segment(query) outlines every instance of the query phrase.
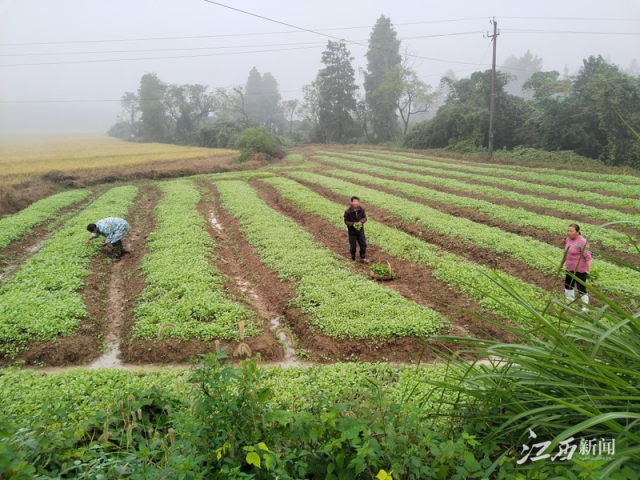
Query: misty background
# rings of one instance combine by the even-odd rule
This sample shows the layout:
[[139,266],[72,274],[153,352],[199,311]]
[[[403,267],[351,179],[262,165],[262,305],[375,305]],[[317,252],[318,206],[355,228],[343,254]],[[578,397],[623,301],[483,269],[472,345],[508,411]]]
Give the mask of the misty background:
[[[213,88],[245,84],[251,67],[276,76],[283,100],[302,98],[302,86],[315,79],[327,38],[307,32],[277,33],[292,29],[198,0],[113,0],[109,2],[69,0],[7,0],[0,2],[0,134],[104,133],[122,111],[118,101],[125,91],[137,91],[141,75],[154,71],[166,83],[206,85]],[[501,65],[511,54],[520,57],[528,50],[543,61],[541,69],[576,72],[586,56],[599,54],[623,68],[628,68],[640,46],[637,36],[587,34],[517,33],[508,30],[550,30],[596,32],[640,32],[640,2],[625,0],[598,1],[562,0],[530,2],[464,0],[443,2],[411,0],[397,1],[367,0],[298,2],[244,0],[227,3],[232,6],[312,30],[350,28],[323,32],[330,35],[366,44],[372,27],[381,13],[391,18],[400,39],[416,36],[462,33],[458,35],[403,40],[402,49],[408,46],[412,53],[445,61],[421,60],[416,69],[422,79],[435,88],[443,74],[452,69],[459,79],[491,66],[490,41],[482,35],[491,28],[489,19],[495,15],[499,29],[497,65]],[[366,47],[348,44],[356,68],[365,66]],[[580,17],[628,19],[633,21],[616,21],[516,18],[506,17]],[[228,35],[214,38],[156,39],[162,37],[209,36]],[[49,65],[23,65],[56,62],[87,62]],[[198,57],[163,59],[157,57],[203,55]],[[154,40],[100,42],[101,40],[144,39]],[[362,76],[357,72],[356,82],[362,86]],[[280,50],[271,52],[245,53],[258,50]],[[435,22],[416,25],[402,25],[417,22]],[[119,60],[101,63],[95,60]]]

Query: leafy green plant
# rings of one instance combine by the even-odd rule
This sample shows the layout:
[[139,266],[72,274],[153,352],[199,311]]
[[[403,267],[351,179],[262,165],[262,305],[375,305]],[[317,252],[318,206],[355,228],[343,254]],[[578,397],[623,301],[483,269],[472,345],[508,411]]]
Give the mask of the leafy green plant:
[[[309,316],[311,322],[325,333],[335,338],[349,337],[358,339],[371,338],[385,339],[405,336],[426,337],[441,329],[448,321],[440,314],[406,299],[394,291],[374,283],[362,281],[362,277],[353,272],[337,259],[332,252],[314,242],[311,235],[296,223],[267,206],[247,183],[236,181],[216,183],[224,207],[239,220],[242,232],[256,249],[263,263],[277,272],[281,279],[291,281],[295,284],[297,295],[293,303]],[[353,303],[353,298],[361,298],[367,301]]]
[[[555,274],[563,254],[563,249],[530,238],[502,231],[498,228],[481,224],[462,218],[449,215],[427,206],[376,190],[335,178],[304,172],[290,172],[291,177],[319,184],[337,193],[347,196],[356,189],[362,196],[366,196],[369,203],[385,209],[407,221],[415,223],[438,233],[462,239],[466,242],[471,242],[499,253],[509,255],[546,274]],[[608,292],[638,295],[640,291],[640,272],[622,268],[611,263],[599,261],[599,287]],[[352,174],[342,170],[331,170],[332,175],[351,179]]]
[[59,211],[67,207],[83,200],[90,194],[89,190],[80,189],[82,190],[71,190],[53,195],[36,202],[25,209],[15,214],[0,218],[0,249],[4,248],[11,242],[25,235],[34,227],[49,219],[53,218]]
[[[429,185],[445,187],[456,191],[484,195],[490,198],[503,198],[536,207],[544,207],[564,212],[571,216],[577,212],[576,202],[579,198],[565,201],[545,199],[537,195],[528,195],[499,188],[477,184],[477,178],[471,174],[463,174],[466,181],[457,180],[428,175],[428,173],[435,173],[439,175],[451,175],[448,171],[367,157],[358,156],[357,160],[371,164],[392,168],[384,168],[368,167],[366,171],[387,177],[394,177],[417,181]],[[621,212],[616,210],[585,205],[579,205],[578,210],[581,215],[608,221],[624,220],[631,221],[640,221],[640,215]],[[499,209],[497,204],[490,208],[483,202],[471,202],[463,197],[456,199],[444,196],[438,196],[438,201],[451,202],[472,208],[478,208],[485,213],[490,214],[498,213],[496,217],[500,219],[509,210]],[[539,215],[537,221],[526,211],[524,217],[518,221],[525,225],[533,225],[544,230],[556,232],[558,218]],[[605,237],[613,248],[623,248],[628,249],[628,240],[615,231],[608,231]],[[363,167],[352,162],[345,162],[343,158],[325,155],[317,158],[338,165],[362,169]],[[581,222],[586,231],[595,229],[595,225],[591,225]],[[513,216],[507,216],[508,222],[513,221]],[[410,173],[406,171],[417,172],[420,174]],[[425,196],[423,193],[416,196]]]
[[[454,402],[445,402],[450,408],[449,412],[459,412],[463,422],[482,418],[491,429],[482,434],[478,440],[491,444],[496,443],[509,446],[504,455],[522,454],[521,445],[528,443],[529,429],[536,431],[537,442],[548,441],[544,453],[556,452],[560,442],[575,439],[576,448],[582,439],[615,439],[615,452],[610,459],[592,460],[581,458],[586,452],[574,452],[584,478],[635,478],[640,467],[640,391],[640,362],[637,353],[640,349],[640,318],[637,305],[625,306],[588,284],[588,292],[602,302],[603,306],[583,311],[557,303],[540,312],[508,285],[496,279],[504,292],[534,312],[532,328],[511,330],[518,342],[511,344],[467,338],[440,337],[441,341],[457,343],[472,358],[490,358],[489,362],[471,363],[460,361],[460,356],[449,356],[445,378],[441,380],[427,380],[428,384],[435,386]],[[524,466],[535,471],[544,461]],[[499,459],[488,472],[496,470]]]
[[85,243],[87,236],[86,226],[99,219],[110,216],[125,217],[138,191],[137,187],[125,186],[109,190],[65,224],[63,228],[45,242],[37,253],[25,262],[17,273],[5,281],[0,290],[0,354],[13,357],[32,340],[47,340],[60,336],[70,336],[79,325],[79,321],[87,316],[86,306],[79,292],[87,276],[90,257],[97,254],[100,249],[99,243],[95,242],[88,248]]
[[370,266],[370,270],[377,275],[384,277],[388,276],[392,279],[396,279],[396,274],[390,265],[386,264],[373,264]]
[[267,159],[280,158],[284,158],[284,152],[280,149],[277,138],[265,130],[264,127],[246,128],[239,136],[235,143],[236,148],[242,152],[239,158],[239,162],[245,162],[252,156],[260,153],[265,155]]
[[358,231],[360,231],[362,228],[362,223],[360,222],[354,222],[353,227],[355,229]]
[[[571,188],[580,191],[601,190],[607,192],[615,193],[632,197],[638,197],[637,186],[630,185],[623,182],[618,182],[615,175],[610,177],[610,181],[602,181],[600,178],[592,180],[588,180],[577,178],[568,178],[564,170],[561,175],[557,173],[550,173],[542,175],[536,171],[529,171],[509,170],[508,175],[512,177],[538,183]],[[505,173],[503,166],[482,166],[475,164],[467,164],[460,162],[453,163],[440,161],[435,158],[425,159],[411,156],[410,161],[417,164],[433,165],[448,170],[456,170],[470,172],[483,176],[504,175]]]
[[[517,189],[527,192],[549,194],[565,198],[570,201],[575,201],[579,200],[592,202],[601,205],[610,205],[618,207],[631,207],[640,208],[640,200],[616,196],[610,196],[586,190],[581,191],[578,200],[575,188],[555,185],[547,185],[509,178],[502,176],[485,176],[477,175],[473,170],[474,164],[469,165],[462,162],[454,163],[450,160],[433,157],[426,158],[420,155],[415,155],[404,151],[401,155],[371,151],[349,153],[349,158],[357,159],[365,156],[370,159],[372,155],[381,156],[388,160],[396,160],[405,165],[412,165],[422,167],[421,171],[431,173],[464,180],[481,181],[497,185],[501,187]],[[620,183],[627,183],[623,179],[636,177],[617,175],[615,179],[609,181],[617,181],[620,176]],[[463,169],[456,169],[455,166],[468,167]],[[568,175],[570,171],[563,171],[562,175]],[[335,152],[319,152],[317,153],[330,154]],[[342,152],[340,156],[346,156]],[[568,176],[566,180],[572,180]],[[351,156],[355,153],[360,154]]]
[[259,331],[254,314],[225,293],[220,272],[212,264],[214,243],[206,228],[206,221],[196,209],[201,196],[191,181],[178,180],[159,184],[164,196],[156,208],[156,231],[151,234],[148,241],[149,253],[144,259],[142,267],[147,285],[141,296],[141,300],[134,314],[134,336],[147,339],[156,338],[164,324],[171,324],[175,327],[162,331],[163,336],[184,340],[195,338],[205,340],[239,339],[238,321],[246,320],[245,332],[247,336],[255,335]]
[[[506,273],[486,266],[473,263],[462,257],[446,252],[438,247],[399,230],[370,219],[367,223],[367,234],[369,242],[391,255],[432,268],[435,277],[445,282],[453,290],[459,289],[477,300],[481,306],[502,318],[512,318],[511,312],[513,308],[518,309],[520,305],[511,301],[491,279],[494,275],[503,278],[540,308],[544,307],[546,294],[543,290]],[[280,194],[304,210],[325,219],[338,228],[343,228],[343,206],[316,193],[312,190],[290,179],[278,177],[264,180],[275,188]],[[518,323],[526,322],[528,311],[522,308],[517,318]],[[503,308],[503,302],[511,302],[511,308]],[[482,293],[478,290],[478,286],[482,286]]]

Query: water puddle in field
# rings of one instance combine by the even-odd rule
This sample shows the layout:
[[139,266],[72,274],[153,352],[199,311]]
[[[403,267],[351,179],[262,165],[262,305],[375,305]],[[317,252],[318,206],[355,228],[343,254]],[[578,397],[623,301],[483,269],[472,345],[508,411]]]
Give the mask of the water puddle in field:
[[275,332],[279,339],[285,347],[285,358],[283,361],[275,363],[279,366],[284,368],[303,365],[295,356],[295,350],[293,347],[293,340],[290,333],[286,330],[280,327],[280,317],[277,317],[271,320],[271,330]]
[[39,250],[44,242],[46,240],[42,240],[36,244],[32,246],[27,248],[27,250],[31,253],[33,253]]
[[89,365],[88,369],[107,368],[122,368],[122,363],[119,358],[120,350],[120,342],[119,338],[123,317],[123,303],[125,295],[125,288],[122,276],[122,262],[114,264],[108,288],[108,296],[109,300],[108,311],[108,323],[105,338],[105,342],[107,346],[104,353]]
[[216,230],[221,231],[223,230],[223,226],[218,221],[214,211],[213,212],[213,208],[209,213],[209,220]]

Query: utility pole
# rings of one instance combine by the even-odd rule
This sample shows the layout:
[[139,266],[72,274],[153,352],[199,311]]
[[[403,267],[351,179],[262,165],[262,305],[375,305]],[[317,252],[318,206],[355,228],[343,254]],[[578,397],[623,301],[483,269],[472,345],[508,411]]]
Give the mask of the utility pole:
[[494,126],[495,106],[496,94],[495,90],[496,76],[496,61],[497,39],[499,33],[497,29],[497,22],[494,16],[492,22],[493,26],[493,35],[486,35],[492,39],[493,45],[492,75],[491,80],[490,110],[489,127],[488,152],[488,156],[492,158],[494,151]]

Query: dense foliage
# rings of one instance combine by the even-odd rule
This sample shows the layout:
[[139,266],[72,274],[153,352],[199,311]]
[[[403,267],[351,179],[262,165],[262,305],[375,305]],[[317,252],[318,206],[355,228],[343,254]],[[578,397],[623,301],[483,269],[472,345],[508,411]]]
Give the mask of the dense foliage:
[[[316,243],[308,232],[293,221],[271,209],[258,197],[256,192],[244,182],[231,181],[216,183],[224,207],[239,220],[242,231],[252,245],[256,248],[262,262],[277,272],[282,279],[294,282],[297,294],[293,304],[309,316],[310,322],[333,338],[380,339],[409,336],[426,337],[440,330],[447,320],[436,312],[406,299],[396,292],[372,282],[354,272],[330,251]],[[366,302],[354,300],[366,298]]]
[[[410,196],[440,203],[446,205],[455,205],[483,213],[489,218],[522,227],[532,227],[558,235],[563,233],[568,224],[572,222],[571,217],[565,219],[528,211],[521,207],[516,208],[495,204],[488,201],[448,193],[402,181],[389,180],[389,178],[399,178],[437,186],[450,186],[458,191],[456,183],[462,184],[461,190],[465,189],[463,183],[453,181],[451,186],[447,184],[447,180],[437,177],[429,177],[425,175],[412,173],[392,168],[378,167],[377,164],[394,167],[404,167],[393,162],[346,154],[341,156],[330,157],[326,155],[314,157],[351,170],[360,171],[364,170],[370,174],[360,174],[357,179],[364,183],[389,188]],[[619,251],[632,251],[633,247],[629,244],[628,237],[624,233],[614,230],[602,230],[598,232],[597,239],[600,244]],[[581,228],[590,239],[597,240],[589,234],[596,232],[597,225],[584,222],[580,222]],[[370,164],[366,165],[343,158],[344,155]],[[575,205],[570,211],[575,212]]]
[[151,234],[148,241],[149,254],[145,256],[142,267],[147,285],[134,315],[134,336],[152,340],[160,335],[185,340],[193,337],[204,340],[239,338],[238,322],[245,321],[245,336],[257,334],[258,328],[253,320],[254,314],[225,294],[220,272],[212,265],[214,243],[206,228],[206,221],[196,209],[201,196],[192,183],[185,180],[178,180],[160,184],[164,196],[156,208],[156,231]]
[[[351,196],[356,190],[361,198],[366,198],[367,203],[383,208],[406,221],[425,227],[435,232],[478,245],[522,261],[532,268],[547,274],[555,274],[563,257],[563,249],[531,238],[503,231],[503,230],[444,213],[424,205],[396,196],[339,179],[305,172],[291,172],[292,177],[318,184],[344,196]],[[599,277],[593,279],[602,289],[614,293],[633,292],[636,296],[640,291],[640,272],[627,270],[610,263],[598,262]],[[331,175],[349,180],[353,179],[353,173],[342,170],[330,170]]]
[[277,138],[265,130],[265,127],[254,127],[245,129],[238,137],[235,142],[235,147],[242,152],[238,161],[243,162],[249,160],[252,156],[262,154],[268,160],[276,158],[282,158],[286,155],[279,145]]
[[197,142],[199,146],[210,148],[234,148],[237,139],[246,126],[240,122],[232,121],[222,119],[211,123],[207,123],[200,128],[197,132]]
[[[590,158],[599,159],[610,165],[640,166],[640,145],[629,126],[637,130],[640,123],[640,79],[620,71],[618,67],[608,63],[600,56],[585,59],[578,75],[561,78],[559,72],[536,72],[522,84],[522,89],[533,98],[528,100],[507,93],[504,88],[512,79],[512,74],[498,73],[496,86],[498,95],[496,105],[495,148],[512,148],[519,145],[554,151],[572,151]],[[491,71],[473,73],[470,78],[457,81],[447,80],[450,88],[448,97],[433,119],[417,125],[405,139],[405,145],[414,148],[442,148],[462,142],[471,151],[486,147],[488,142],[488,109]]]
[[66,223],[64,227],[47,240],[36,254],[25,262],[18,272],[3,283],[0,289],[0,355],[13,357],[32,340],[45,340],[73,334],[82,319],[87,316],[87,309],[79,292],[85,281],[91,256],[96,254],[100,247],[96,241],[88,248],[85,242],[88,236],[86,226],[102,218],[113,216],[125,217],[138,191],[137,187],[126,186],[111,189]]
[[[402,231],[369,219],[366,224],[368,242],[390,255],[395,256],[433,268],[433,276],[443,281],[454,290],[459,289],[478,301],[480,305],[501,318],[511,318],[512,309],[519,307],[515,303],[508,309],[501,302],[505,301],[503,293],[493,280],[500,277],[516,288],[540,309],[544,306],[545,291],[501,271],[476,264],[456,255],[446,252],[439,248]],[[344,206],[331,201],[300,184],[291,180],[279,177],[264,180],[275,187],[282,196],[290,200],[306,211],[319,216],[330,222],[336,227],[343,228],[342,217]],[[527,309],[519,311],[518,322],[525,322],[528,315]]]
[[[574,476],[560,478],[626,479],[637,478],[640,465],[640,432],[638,425],[640,418],[640,364],[638,354],[640,347],[640,314],[637,303],[628,308],[589,285],[589,293],[602,301],[602,307],[584,310],[571,308],[559,303],[544,312],[532,309],[534,322],[531,328],[513,330],[519,342],[511,344],[475,339],[439,338],[443,341],[453,341],[474,357],[492,359],[482,364],[470,365],[454,359],[450,362],[444,380],[426,382],[436,386],[449,398],[456,398],[448,406],[462,422],[473,422],[481,419],[493,428],[481,441],[516,446],[521,457],[528,453],[522,445],[528,445],[531,456],[523,463],[535,472],[543,469],[543,462],[559,465],[554,456],[565,443],[565,452],[573,451]],[[519,293],[504,285],[505,293],[526,305]],[[598,442],[608,442],[616,447],[610,451],[600,450]],[[546,460],[533,461],[534,455],[551,454]],[[496,473],[494,467],[484,474]],[[584,445],[598,446],[597,450]]]
[[32,228],[53,217],[61,210],[73,204],[81,201],[89,195],[90,191],[86,190],[70,190],[43,199],[31,205],[27,208],[11,216],[0,218],[0,249],[4,248],[11,242],[27,234]]

